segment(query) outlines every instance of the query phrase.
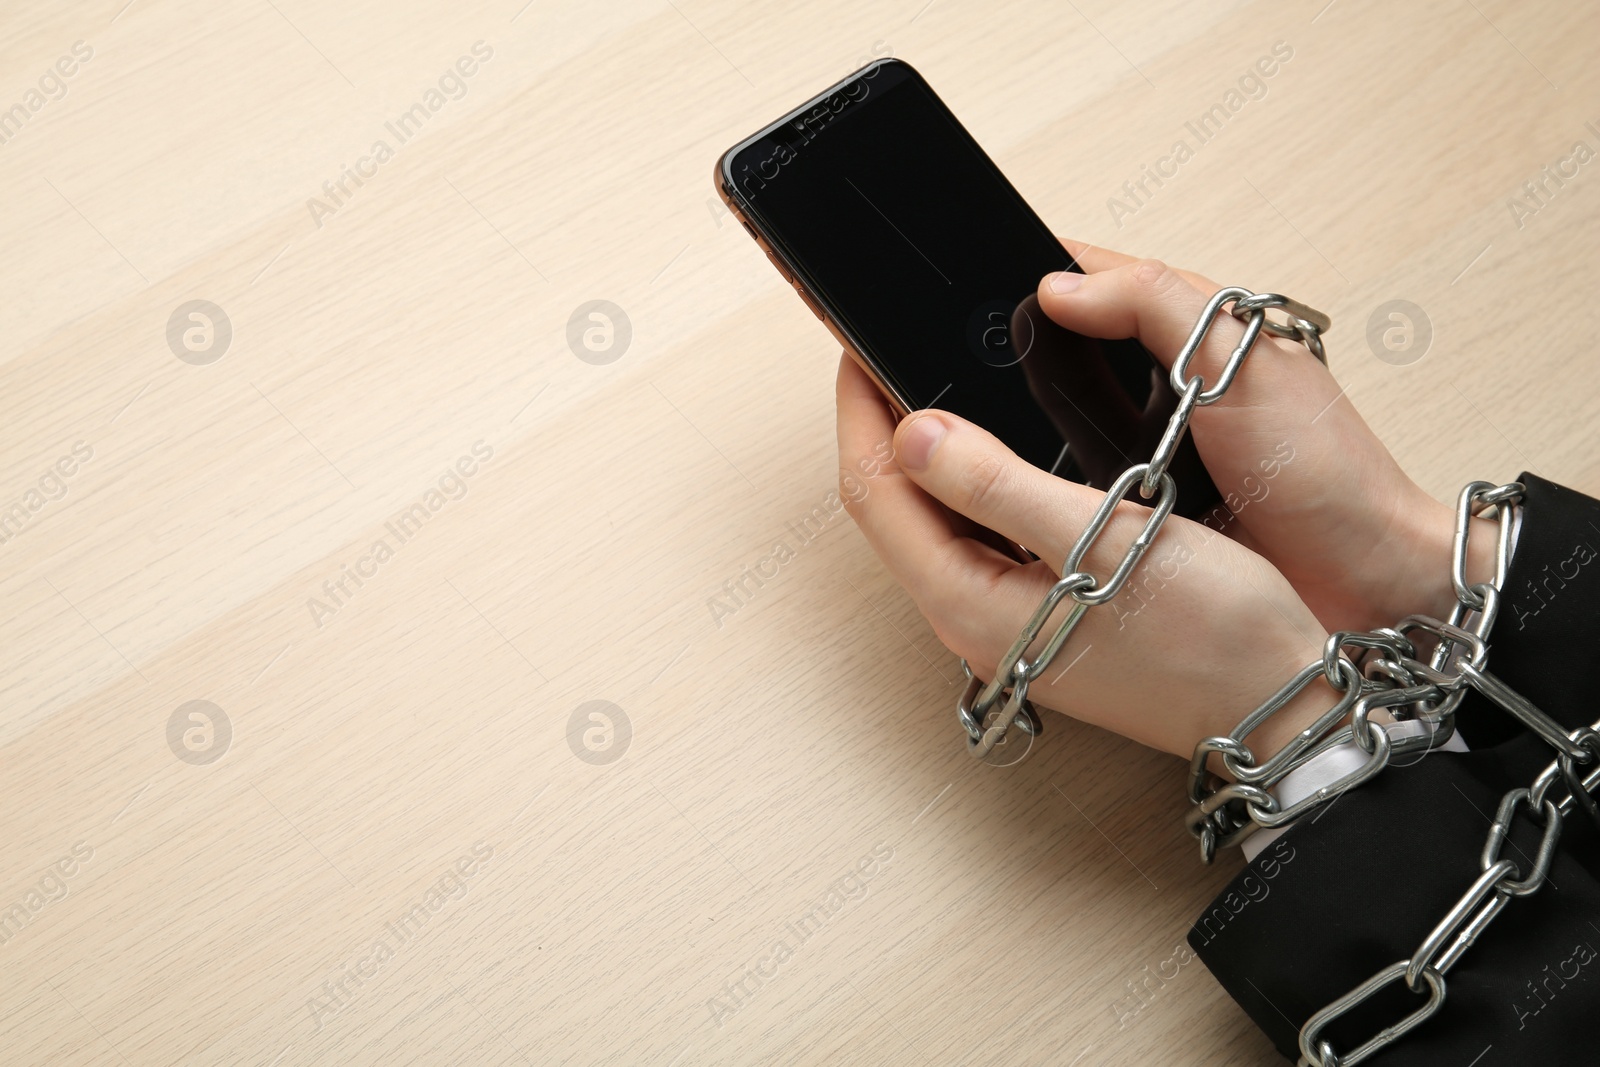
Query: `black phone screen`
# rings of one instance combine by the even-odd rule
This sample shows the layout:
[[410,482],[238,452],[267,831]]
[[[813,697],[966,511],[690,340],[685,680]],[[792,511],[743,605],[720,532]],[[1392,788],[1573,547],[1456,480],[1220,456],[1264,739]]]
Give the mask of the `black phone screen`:
[[[982,425],[1034,466],[1103,490],[1128,466],[1149,459],[1177,402],[1160,364],[1135,340],[1102,341],[1070,333],[1043,315],[1034,296],[1044,274],[1080,268],[945,105],[908,64],[888,59],[864,68],[829,93],[740,145],[725,159],[723,179],[772,244],[908,408],[940,407]],[[1188,440],[1170,467],[1179,487],[1177,510],[1192,517],[1217,503],[1217,493]]]

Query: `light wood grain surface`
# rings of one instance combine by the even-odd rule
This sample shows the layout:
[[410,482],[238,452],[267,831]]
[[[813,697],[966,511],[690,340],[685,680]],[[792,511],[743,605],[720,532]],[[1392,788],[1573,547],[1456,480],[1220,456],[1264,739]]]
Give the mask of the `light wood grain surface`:
[[[0,1047],[5,1064],[1223,1064],[1272,1062],[1273,1052],[1197,963],[1174,963],[1186,926],[1238,860],[1203,869],[1181,827],[1180,763],[1055,716],[1029,760],[1001,770],[968,759],[952,711],[959,669],[844,516],[826,511],[835,480],[832,387],[838,348],[711,196],[712,161],[731,142],[877,54],[914,62],[1049,222],[1062,233],[1187,265],[1227,283],[1284,291],[1331,312],[1330,366],[1403,462],[1435,493],[1528,469],[1592,492],[1600,488],[1595,247],[1600,240],[1600,14],[1562,0],[1236,3],[881,0],[830,3],[196,0],[10,5],[0,22],[0,452]],[[568,346],[568,318],[594,299],[622,308],[632,337],[590,363]],[[1392,299],[1423,310],[1432,342],[1378,358],[1367,321]],[[718,619],[712,600],[780,541],[795,557]],[[1183,140],[1191,156],[1134,202],[1123,189]],[[220,308],[232,334],[184,334],[192,300]],[[1228,121],[1202,145],[1185,126],[1220,103]],[[1258,82],[1244,79],[1277,44],[1293,54]]]

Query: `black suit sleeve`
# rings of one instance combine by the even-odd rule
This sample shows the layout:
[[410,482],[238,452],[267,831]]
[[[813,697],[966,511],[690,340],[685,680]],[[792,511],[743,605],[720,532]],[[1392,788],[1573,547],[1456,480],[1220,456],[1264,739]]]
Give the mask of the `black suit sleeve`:
[[[1528,785],[1555,753],[1475,691],[1461,704],[1456,722],[1471,752],[1435,752],[1407,767],[1392,767],[1294,826],[1246,867],[1193,925],[1188,942],[1232,997],[1290,1060],[1298,1056],[1298,1029],[1310,1016],[1384,967],[1408,958],[1480,873],[1480,856],[1499,801],[1508,790]],[[1447,976],[1447,998],[1439,1013],[1368,1062],[1382,1067],[1600,1064],[1600,833],[1578,810],[1567,818],[1547,883],[1535,896],[1514,899]],[[1600,502],[1526,473],[1522,524],[1489,654],[1488,669],[1571,730],[1600,718]],[[1335,1023],[1324,1036],[1345,1052],[1424,1003],[1397,981],[1380,997]],[[1527,870],[1539,829],[1522,816],[1503,854]]]

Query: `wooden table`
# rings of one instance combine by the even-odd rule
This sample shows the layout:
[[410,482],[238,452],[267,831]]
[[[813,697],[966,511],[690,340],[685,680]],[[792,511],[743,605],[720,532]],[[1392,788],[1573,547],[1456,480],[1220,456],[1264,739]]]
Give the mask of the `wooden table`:
[[[0,761],[0,1044],[6,1064],[1226,1064],[1273,1061],[1273,1052],[1197,963],[1174,963],[1188,923],[1238,860],[1203,869],[1182,830],[1179,762],[1055,716],[1031,759],[1001,771],[968,759],[952,711],[960,670],[828,495],[835,483],[832,391],[838,348],[713,199],[708,176],[722,148],[866,60],[889,53],[916,63],[1052,226],[1084,239],[1189,265],[1225,282],[1285,291],[1333,314],[1329,361],[1353,400],[1431,492],[1529,469],[1594,493],[1600,486],[1595,245],[1600,241],[1600,13],[1563,2],[1001,2],[643,3],[105,0],[11,7],[0,34],[3,370],[0,429]],[[712,605],[780,540],[794,557],[720,613]],[[1414,304],[1412,344],[1373,344],[1395,299]]]

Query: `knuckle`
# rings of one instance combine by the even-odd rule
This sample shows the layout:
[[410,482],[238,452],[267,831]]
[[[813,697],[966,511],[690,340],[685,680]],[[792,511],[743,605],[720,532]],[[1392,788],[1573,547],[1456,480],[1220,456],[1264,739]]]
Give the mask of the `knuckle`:
[[992,602],[989,598],[979,597],[971,602],[941,605],[941,609],[932,614],[925,613],[940,643],[951,653],[965,660],[980,677],[990,679],[1014,639],[1024,620],[1001,620],[984,606]]
[[957,610],[952,612],[924,613],[941,645],[952,654],[967,661],[980,676],[990,677],[1004,650],[999,648],[993,636],[978,632],[972,620],[974,613],[969,606],[967,610]]
[[965,656],[963,649],[969,645],[962,620],[965,613],[956,605],[952,604],[944,597],[929,597],[917,601],[918,610],[930,627],[941,646],[957,656]]
[[1133,282],[1142,290],[1150,292],[1160,292],[1169,286],[1174,275],[1172,269],[1162,261],[1157,259],[1144,259],[1133,265],[1131,275]]
[[975,674],[986,680],[993,677],[996,666],[1000,659],[1001,653],[987,654],[985,649],[973,641],[968,634],[956,632],[940,632],[937,628],[935,632],[944,648],[953,655],[966,661]]
[[958,498],[961,502],[960,510],[971,517],[987,512],[995,502],[1004,495],[1009,478],[1008,466],[1002,458],[991,453],[981,453],[972,459],[962,472],[959,483]]
[[[913,600],[943,647],[954,654],[991,669],[1001,651],[990,649],[993,642],[984,632],[980,620],[988,616],[982,607],[988,602],[983,596],[973,598],[974,574],[954,555],[945,557],[913,594]],[[988,582],[981,582],[979,588],[988,589]]]
[[867,493],[867,486],[855,473],[841,466],[838,477],[837,492],[845,511],[854,519],[859,520]]

